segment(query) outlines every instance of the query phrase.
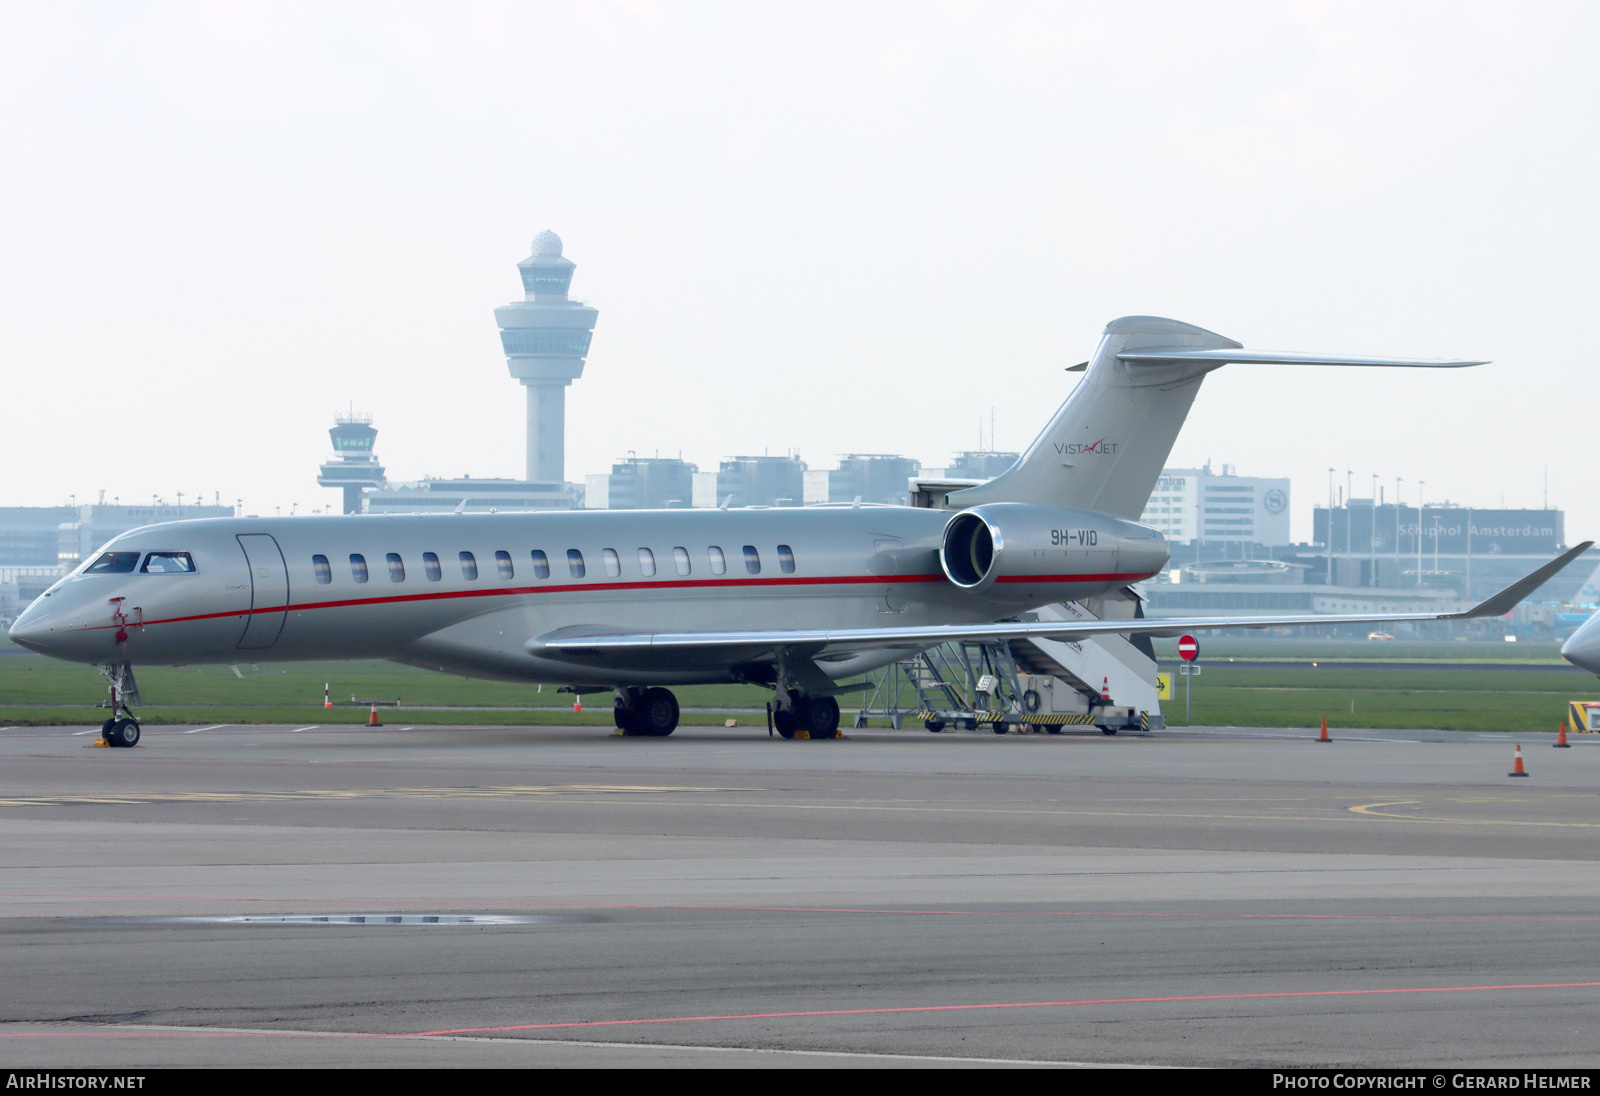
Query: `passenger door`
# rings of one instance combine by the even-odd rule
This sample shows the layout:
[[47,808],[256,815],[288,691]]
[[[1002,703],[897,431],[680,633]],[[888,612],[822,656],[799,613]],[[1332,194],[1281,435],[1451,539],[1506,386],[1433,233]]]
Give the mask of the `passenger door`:
[[251,613],[237,647],[242,650],[269,648],[276,642],[286,619],[288,599],[288,579],[286,565],[279,546],[272,536],[265,534],[241,534],[236,537],[245,555],[251,579]]

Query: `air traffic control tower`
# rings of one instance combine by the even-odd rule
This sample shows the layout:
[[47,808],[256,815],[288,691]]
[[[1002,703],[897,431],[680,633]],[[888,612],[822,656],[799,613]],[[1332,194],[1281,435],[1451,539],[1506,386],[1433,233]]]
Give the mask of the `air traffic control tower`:
[[371,415],[352,413],[336,415],[336,425],[328,431],[338,458],[321,465],[318,485],[343,489],[343,513],[356,514],[363,512],[363,493],[366,489],[384,487],[384,470],[373,451],[376,434]]
[[562,240],[549,229],[535,236],[531,256],[518,264],[526,298],[494,310],[510,374],[525,386],[527,404],[526,481],[559,484],[564,482],[564,403],[566,386],[582,375],[598,313],[596,309],[567,296],[575,264],[562,256]]

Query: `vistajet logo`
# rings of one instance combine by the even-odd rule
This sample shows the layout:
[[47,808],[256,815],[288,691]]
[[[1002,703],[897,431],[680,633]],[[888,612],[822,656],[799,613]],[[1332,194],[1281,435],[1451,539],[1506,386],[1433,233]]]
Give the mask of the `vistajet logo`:
[[1109,442],[1104,437],[1090,444],[1076,443],[1056,443],[1055,448],[1060,455],[1115,455],[1120,443]]

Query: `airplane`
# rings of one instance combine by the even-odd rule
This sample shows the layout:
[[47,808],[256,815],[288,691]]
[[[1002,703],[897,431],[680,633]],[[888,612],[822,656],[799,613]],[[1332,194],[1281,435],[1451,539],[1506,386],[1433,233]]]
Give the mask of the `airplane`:
[[1485,364],[1477,361],[1334,356],[1249,350],[1221,335],[1175,320],[1135,315],[1110,322],[1080,380],[1035,441],[1006,472],[980,485],[939,484],[941,508],[852,504],[775,508],[206,519],[151,525],[117,536],[29,606],[10,628],[12,640],[39,653],[95,665],[110,683],[113,710],[101,733],[114,746],[138,742],[134,665],[378,658],[468,676],[560,685],[577,693],[613,691],[616,725],[628,735],[669,736],[679,721],[673,685],[743,682],[774,689],[773,725],[783,737],[832,738],[838,733],[840,682],[948,641],[1046,637],[1071,640],[1106,634],[1171,636],[1199,629],[1458,619],[1502,615],[1589,546],[1579,545],[1478,606],[1455,613],[1277,617],[1028,621],[1018,615],[1047,604],[1096,598],[1136,598],[1129,586],[1158,574],[1169,560],[1164,537],[1138,520],[1205,375],[1229,363],[1447,368]]
[[1561,655],[1568,661],[1579,668],[1600,676],[1600,611],[1597,611],[1566,640],[1561,649]]

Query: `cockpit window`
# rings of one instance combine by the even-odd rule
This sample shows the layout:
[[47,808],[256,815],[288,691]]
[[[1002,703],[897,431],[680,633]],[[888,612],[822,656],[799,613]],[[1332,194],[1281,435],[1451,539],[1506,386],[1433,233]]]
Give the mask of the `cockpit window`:
[[145,573],[192,573],[195,569],[190,552],[151,552],[146,558],[140,570]]
[[136,552],[105,552],[86,569],[83,574],[116,574],[131,573],[136,569],[141,553]]

